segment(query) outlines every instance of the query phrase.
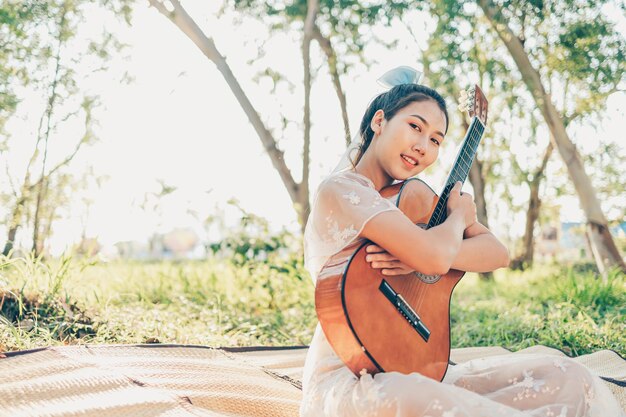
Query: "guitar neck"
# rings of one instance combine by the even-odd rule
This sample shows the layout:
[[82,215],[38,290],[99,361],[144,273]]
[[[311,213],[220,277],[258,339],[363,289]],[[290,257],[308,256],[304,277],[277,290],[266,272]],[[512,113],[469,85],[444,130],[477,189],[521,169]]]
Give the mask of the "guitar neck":
[[460,181],[464,183],[469,173],[472,164],[480,141],[483,135],[485,127],[478,117],[473,117],[460,149],[457,155],[451,171],[445,183],[443,190],[440,195],[438,202],[428,223],[428,228],[436,226],[444,222],[447,217],[447,203],[450,192],[456,182]]

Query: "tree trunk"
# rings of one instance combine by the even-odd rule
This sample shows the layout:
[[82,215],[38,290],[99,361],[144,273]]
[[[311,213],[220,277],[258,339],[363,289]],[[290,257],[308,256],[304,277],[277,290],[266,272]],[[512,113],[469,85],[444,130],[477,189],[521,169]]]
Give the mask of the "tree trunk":
[[[51,234],[52,226],[56,210],[56,206],[51,206],[48,211],[49,211],[46,220],[45,226],[42,227],[42,231],[40,235],[40,242],[39,246],[40,250],[40,253],[46,253],[46,242],[50,238]],[[82,242],[85,240],[83,239],[80,241]]]
[[490,0],[479,0],[479,4],[494,29],[507,47],[521,74],[523,80],[533,97],[535,102],[550,130],[554,144],[565,164],[578,195],[581,206],[587,218],[586,228],[591,244],[594,257],[600,273],[605,276],[609,268],[617,267],[626,273],[626,265],[623,260],[608,229],[608,223],[605,217],[593,186],[589,177],[585,171],[580,155],[568,135],[563,121],[542,84],[540,74],[532,65],[520,39],[515,36],[498,6]]
[[[41,180],[38,187],[35,211],[34,215],[33,238],[32,250],[34,257],[38,257],[41,253],[40,236],[40,224],[42,207],[47,190],[46,170],[47,166],[48,147],[51,128],[51,123],[56,101],[60,70],[60,61],[62,49],[65,39],[64,34],[67,10],[64,6],[63,8],[59,23],[58,46],[55,57],[55,69],[50,96],[48,99],[48,104],[45,112],[46,124],[45,132],[43,133],[44,143],[44,148],[41,172]],[[37,133],[41,136],[41,130]]]
[[485,194],[485,181],[482,172],[483,163],[476,155],[474,162],[470,169],[468,178],[474,190],[474,198],[477,209],[477,218],[479,222],[489,228],[489,225],[487,212]]
[[[474,199],[477,210],[477,220],[486,227],[489,228],[489,226],[485,195],[485,181],[482,172],[482,166],[483,164],[476,154],[474,162],[470,168],[469,174],[468,178],[474,190]],[[479,273],[479,277],[484,281],[489,281],[493,280],[493,272],[485,272],[483,273]]]
[[23,196],[16,203],[12,213],[11,220],[9,227],[7,239],[3,251],[3,256],[9,256],[10,253],[14,246],[17,232],[21,224],[21,220],[24,206],[25,206],[26,200]]
[[539,190],[541,182],[544,177],[546,167],[553,150],[552,142],[549,142],[543,157],[541,165],[535,172],[529,185],[530,191],[529,204],[526,216],[526,221],[522,253],[512,263],[512,269],[516,269],[523,270],[532,267],[534,259],[534,231],[540,211],[541,201],[539,197]]
[[303,115],[304,135],[303,156],[302,179],[299,189],[299,194],[298,209],[300,224],[302,233],[304,233],[304,228],[310,212],[309,201],[309,190],[308,185],[309,181],[310,161],[310,136],[311,132],[310,97],[311,89],[312,85],[310,63],[310,47],[314,34],[315,22],[319,8],[318,0],[307,0],[307,13],[304,24],[303,34],[302,51],[304,75],[304,110]]
[[35,209],[33,223],[32,249],[31,250],[34,257],[38,257],[41,252],[40,241],[40,224],[41,210],[44,191],[41,186],[37,196]]

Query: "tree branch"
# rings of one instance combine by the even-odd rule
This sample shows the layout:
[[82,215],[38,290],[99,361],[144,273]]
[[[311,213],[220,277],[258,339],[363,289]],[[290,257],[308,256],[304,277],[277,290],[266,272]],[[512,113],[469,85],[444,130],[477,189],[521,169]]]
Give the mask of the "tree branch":
[[351,136],[347,111],[346,96],[342,88],[337,66],[337,57],[333,47],[329,38],[326,38],[321,32],[318,26],[315,24],[312,30],[312,35],[326,55],[330,73],[337,96],[339,100],[342,113],[342,118],[344,123],[344,127],[346,146],[350,144],[351,140]]
[[[41,176],[38,181],[28,186],[28,191],[32,191],[36,186],[42,182],[47,179],[57,171],[70,163],[79,151],[82,146],[89,141],[91,136],[87,130],[81,139],[77,144],[72,153],[65,158],[52,168],[45,176]],[[88,123],[88,120],[85,121]]]
[[[308,200],[308,189],[310,165],[310,145],[311,135],[310,94],[312,85],[310,51],[310,47],[313,36],[313,32],[319,8],[318,0],[307,0],[307,14],[305,18],[303,32],[302,51],[304,75],[304,110],[303,114],[304,134],[303,156],[302,179],[300,186],[300,197],[299,201],[301,204]],[[297,207],[300,215],[300,222],[303,229],[308,217],[308,207]]]
[[148,0],[153,7],[173,23],[201,50],[204,55],[214,63],[225,79],[258,135],[275,168],[278,172],[293,202],[297,203],[299,185],[293,178],[284,160],[284,153],[277,148],[276,141],[264,125],[258,113],[251,103],[233,74],[225,59],[217,49],[212,38],[208,38],[177,0],[169,0],[173,10],[168,9],[163,2],[156,0]]

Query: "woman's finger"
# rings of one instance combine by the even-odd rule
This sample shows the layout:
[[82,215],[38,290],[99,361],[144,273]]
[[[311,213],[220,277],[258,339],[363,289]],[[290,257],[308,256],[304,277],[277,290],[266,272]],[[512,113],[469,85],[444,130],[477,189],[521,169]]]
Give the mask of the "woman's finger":
[[372,267],[377,269],[380,268],[398,268],[402,266],[401,262],[395,261],[374,261],[376,262],[372,262]]
[[412,270],[403,268],[385,268],[380,271],[384,275],[396,276],[397,275],[404,275],[408,274],[412,272]]
[[395,261],[399,260],[392,255],[386,252],[384,253],[372,254],[368,254],[366,257],[366,261],[370,262],[377,261]]
[[378,253],[385,252],[385,250],[381,247],[375,244],[371,244],[366,247],[366,252],[369,253]]

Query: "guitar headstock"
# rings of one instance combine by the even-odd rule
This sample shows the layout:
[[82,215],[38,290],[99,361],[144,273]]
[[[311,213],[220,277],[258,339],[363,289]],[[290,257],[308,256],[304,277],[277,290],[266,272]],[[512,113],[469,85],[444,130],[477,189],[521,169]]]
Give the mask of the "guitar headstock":
[[484,125],[487,126],[488,106],[488,102],[479,86],[475,85],[467,90],[462,90],[459,99],[459,110],[467,111],[470,117],[477,116]]

